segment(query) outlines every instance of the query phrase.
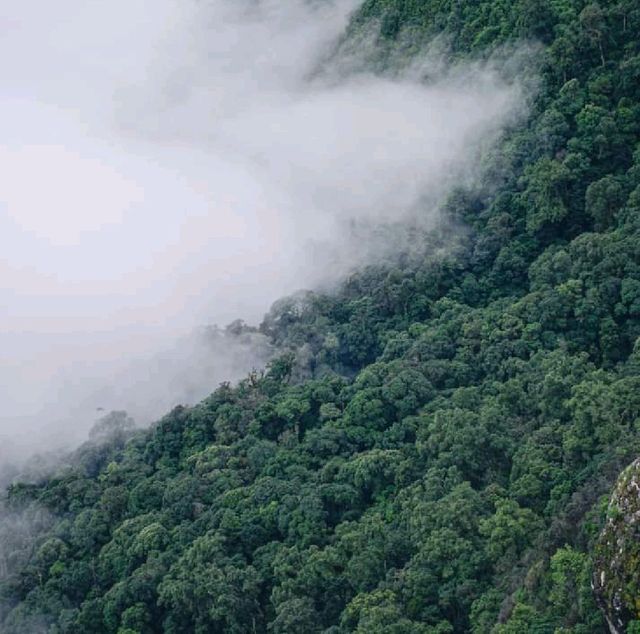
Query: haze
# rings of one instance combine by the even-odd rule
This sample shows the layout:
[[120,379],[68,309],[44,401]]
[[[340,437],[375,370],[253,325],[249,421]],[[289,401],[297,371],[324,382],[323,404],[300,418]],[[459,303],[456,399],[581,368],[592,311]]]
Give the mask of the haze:
[[352,219],[373,224],[405,218],[429,223],[440,200],[456,180],[474,171],[475,148],[493,139],[521,105],[521,93],[484,68],[458,69],[427,85],[408,75],[391,79],[347,72],[345,60],[330,55],[358,3],[352,0],[312,1],[197,0],[62,0],[56,3],[23,0],[0,8],[0,417],[4,446],[32,450],[81,439],[96,416],[96,408],[126,409],[145,424],[175,403],[199,400],[225,379],[236,379],[266,359],[264,346],[254,355],[247,347],[207,350],[194,329],[203,324],[226,323],[239,316],[255,324],[273,300],[298,288],[324,284],[363,262],[367,250],[344,230]]

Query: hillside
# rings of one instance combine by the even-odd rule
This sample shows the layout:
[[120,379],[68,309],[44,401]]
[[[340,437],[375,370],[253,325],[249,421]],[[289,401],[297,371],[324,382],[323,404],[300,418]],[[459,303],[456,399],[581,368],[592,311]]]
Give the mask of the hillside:
[[418,238],[417,249],[351,275],[334,293],[303,293],[276,303],[259,328],[282,353],[264,372],[253,373],[236,386],[222,385],[196,407],[176,407],[149,430],[135,432],[122,412],[107,416],[92,439],[52,476],[11,485],[5,502],[15,519],[3,536],[0,630],[7,633],[149,634],[154,632],[440,634],[452,633],[602,633],[607,625],[591,591],[594,545],[603,526],[609,495],[621,471],[640,454],[640,8],[635,0],[597,4],[575,0],[366,0],[354,16],[341,46],[375,34],[368,64],[389,74],[437,39],[451,61],[501,58],[525,43],[534,53],[521,70],[537,88],[526,120],[511,127],[486,161],[482,183],[452,193],[445,206],[446,223]]

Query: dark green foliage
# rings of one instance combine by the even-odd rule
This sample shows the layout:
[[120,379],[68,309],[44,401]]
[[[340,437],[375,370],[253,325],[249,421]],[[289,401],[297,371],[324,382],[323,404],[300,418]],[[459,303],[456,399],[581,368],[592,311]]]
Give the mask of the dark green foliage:
[[436,35],[446,34],[452,58],[489,55],[503,45],[524,40],[539,42],[536,73],[541,79],[528,121],[509,131],[487,162],[486,182],[475,191],[453,193],[446,210],[458,225],[418,237],[422,248],[354,274],[333,294],[305,293],[276,302],[260,328],[283,352],[263,374],[254,373],[235,387],[223,385],[197,407],[174,409],[150,430],[133,435],[124,414],[117,414],[95,431],[102,439],[78,452],[71,467],[41,482],[10,487],[7,504],[16,512],[45,507],[53,516],[28,544],[1,561],[0,612],[3,632],[30,632],[44,624],[57,633],[237,632],[304,633],[354,632],[407,634],[559,632],[578,634],[601,632],[604,625],[589,589],[592,567],[589,551],[602,522],[601,503],[620,469],[640,452],[640,63],[640,11],[633,0],[598,4],[577,0],[477,0],[367,0],[353,19],[349,35],[373,28],[377,42],[372,63],[382,70],[408,59]]

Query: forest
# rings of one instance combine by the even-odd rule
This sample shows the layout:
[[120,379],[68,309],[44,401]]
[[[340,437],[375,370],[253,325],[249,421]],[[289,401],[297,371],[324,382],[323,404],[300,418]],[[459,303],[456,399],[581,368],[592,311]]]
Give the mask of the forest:
[[[485,157],[481,182],[450,193],[437,228],[414,236],[415,248],[354,272],[333,292],[304,291],[276,302],[258,328],[279,352],[264,371],[257,370],[238,383],[213,386],[211,395],[195,406],[175,408],[149,429],[137,429],[125,412],[111,412],[95,426],[90,439],[50,474],[15,480],[4,493],[4,508],[15,519],[3,528],[0,567],[0,631],[7,633],[122,634],[183,633],[366,634],[586,634],[606,632],[607,595],[591,590],[599,536],[612,510],[608,501],[621,472],[640,455],[640,6],[636,0],[366,0],[353,16],[340,47],[374,33],[368,64],[390,75],[437,39],[450,60],[494,60],[526,42],[533,53],[521,69],[536,87],[526,118],[513,124]],[[630,560],[621,631],[640,632],[640,565]],[[252,328],[237,322],[237,334]]]

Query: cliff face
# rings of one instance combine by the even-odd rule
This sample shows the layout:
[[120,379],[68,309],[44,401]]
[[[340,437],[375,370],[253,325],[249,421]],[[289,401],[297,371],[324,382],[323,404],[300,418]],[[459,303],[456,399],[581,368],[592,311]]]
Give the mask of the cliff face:
[[630,624],[640,618],[640,457],[624,470],[617,483],[609,504],[606,523],[597,543],[595,553],[593,586],[599,604],[604,611],[611,632],[615,634],[628,631]]

